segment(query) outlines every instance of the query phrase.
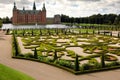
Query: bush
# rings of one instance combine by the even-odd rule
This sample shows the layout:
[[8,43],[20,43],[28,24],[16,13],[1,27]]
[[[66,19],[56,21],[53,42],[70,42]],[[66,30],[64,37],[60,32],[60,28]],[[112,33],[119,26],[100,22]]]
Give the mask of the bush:
[[54,52],[54,56],[53,61],[57,60],[58,58],[56,49]]
[[69,68],[74,69],[74,66],[71,61],[66,61],[68,60],[59,59],[61,60],[57,60],[56,59],[55,64],[58,64],[65,67]]
[[0,20],[0,29],[2,26],[2,20]]
[[105,66],[105,55],[106,54],[102,53],[100,59],[101,57],[101,65],[103,69]]
[[28,53],[24,55],[26,58],[34,58],[34,55],[32,53]]
[[15,34],[13,32],[13,47],[15,54],[14,52],[14,56],[17,56],[19,54],[19,50],[17,40]]
[[117,61],[118,60],[115,56],[109,55],[105,55],[105,60],[108,61]]
[[24,54],[17,54],[19,55],[17,56],[24,57]]
[[94,65],[94,68],[101,68],[101,64],[95,59],[93,58],[89,60],[89,64]]
[[107,62],[106,67],[118,66],[120,65],[120,62],[114,61],[110,63],[108,63]]
[[36,48],[35,47],[34,54],[34,58],[37,59],[38,57]]
[[78,58],[79,58],[77,54],[76,53],[75,62],[75,71],[79,71],[79,62]]
[[86,63],[82,65],[83,71],[85,70],[89,70],[92,69],[92,65],[88,64],[90,63]]

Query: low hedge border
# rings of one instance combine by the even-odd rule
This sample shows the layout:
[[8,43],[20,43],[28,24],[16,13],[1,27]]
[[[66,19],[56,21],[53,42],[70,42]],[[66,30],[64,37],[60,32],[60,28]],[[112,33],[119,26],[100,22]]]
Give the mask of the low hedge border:
[[36,59],[30,58],[25,58],[17,56],[13,56],[12,58],[17,59],[21,59],[33,61],[39,62],[51,65],[57,67],[61,69],[63,69],[70,72],[74,74],[77,73],[75,71],[70,69],[63,66],[58,65],[53,63],[44,62]]
[[59,67],[57,68],[63,69],[76,75],[83,74],[91,73],[98,72],[106,71],[110,70],[119,69],[120,67],[120,66],[116,66],[108,67],[97,69],[90,70],[86,70],[82,72],[80,71],[75,71],[66,67],[62,66],[52,63],[44,62],[36,59],[30,58],[25,58],[17,56],[12,56],[12,58],[16,59],[20,59],[34,61],[43,63],[54,66],[55,67]]

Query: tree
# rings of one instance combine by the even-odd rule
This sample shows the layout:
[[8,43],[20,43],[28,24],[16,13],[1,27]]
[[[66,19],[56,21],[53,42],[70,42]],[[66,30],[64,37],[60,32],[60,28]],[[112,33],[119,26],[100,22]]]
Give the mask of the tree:
[[10,20],[8,16],[2,19],[3,21],[3,23],[11,23],[11,18]]
[[19,54],[17,41],[15,34],[16,33],[13,33],[13,37],[14,43],[13,41],[15,52],[15,56],[17,56]]
[[23,34],[24,37],[25,33],[25,31],[24,29],[22,34]]
[[57,55],[57,51],[55,49],[54,54],[53,62],[54,61],[58,59]]
[[75,71],[79,71],[79,62],[78,55],[76,53],[75,62]]
[[2,26],[2,20],[0,20],[0,29]]
[[[68,23],[84,23],[97,24],[114,24],[116,21],[117,23],[116,24],[119,24],[120,22],[120,13],[119,15],[113,14],[105,14],[103,15],[99,14],[95,14],[88,17],[75,17],[77,18],[73,17],[70,17],[66,15],[63,15],[62,13],[61,18],[61,22]],[[116,18],[117,16],[117,21],[115,20]]]
[[35,47],[34,54],[34,58],[37,59],[38,59],[38,57],[36,48]]
[[32,30],[32,37],[34,35],[33,28]]
[[101,63],[103,69],[105,66],[105,56],[103,52],[101,55]]

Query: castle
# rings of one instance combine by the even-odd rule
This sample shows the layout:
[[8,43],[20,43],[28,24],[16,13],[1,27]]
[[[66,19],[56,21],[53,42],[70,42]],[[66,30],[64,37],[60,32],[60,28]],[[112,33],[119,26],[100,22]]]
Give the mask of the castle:
[[33,10],[25,10],[24,6],[23,9],[24,10],[21,10],[17,9],[16,4],[14,1],[13,13],[12,22],[14,25],[23,24],[37,24],[35,23],[40,24],[48,24],[46,23],[52,24],[56,24],[61,23],[61,20],[60,15],[55,15],[54,18],[46,18],[46,11],[47,13],[45,6],[45,4],[43,4],[43,6],[42,10],[36,10],[36,5],[34,1],[33,6]]

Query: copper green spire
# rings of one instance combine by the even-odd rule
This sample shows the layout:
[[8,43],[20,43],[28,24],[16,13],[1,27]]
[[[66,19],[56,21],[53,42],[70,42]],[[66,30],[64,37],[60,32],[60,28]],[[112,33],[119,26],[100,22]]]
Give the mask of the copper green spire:
[[45,10],[46,12],[45,4],[44,2],[42,10]]
[[25,9],[25,7],[23,7],[23,12]]
[[16,10],[17,9],[16,4],[14,1],[14,8],[12,9]]
[[34,1],[33,8],[33,10],[36,10],[36,6]]

